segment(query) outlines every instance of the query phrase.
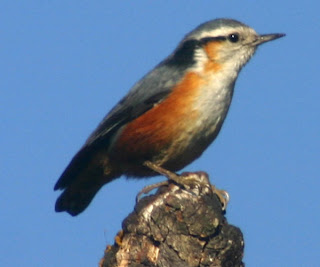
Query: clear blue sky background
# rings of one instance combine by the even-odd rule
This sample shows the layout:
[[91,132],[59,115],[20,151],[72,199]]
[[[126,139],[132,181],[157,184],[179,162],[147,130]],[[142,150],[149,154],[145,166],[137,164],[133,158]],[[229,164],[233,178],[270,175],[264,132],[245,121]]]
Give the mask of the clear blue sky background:
[[229,191],[231,199],[227,212],[228,221],[242,229],[246,243],[244,260],[248,266],[319,266],[320,213],[319,178],[320,122],[319,56],[320,34],[319,3],[313,0],[255,1],[146,1],[42,1],[16,1],[2,0],[0,4],[0,183],[0,266],[96,266],[107,244],[111,244],[116,233],[121,227],[121,222],[133,208],[136,194],[143,186],[162,180],[157,178],[139,181],[120,179],[104,187],[84,213],[74,218],[65,213],[56,214],[53,207],[58,194],[52,190],[55,182],[70,160],[102,118],[131,87],[139,79],[172,51],[184,35],[200,23],[218,17],[235,18],[248,24],[261,33],[285,32],[286,37],[262,46],[240,75],[229,115],[217,140],[199,159],[184,170],[206,170],[214,184]]

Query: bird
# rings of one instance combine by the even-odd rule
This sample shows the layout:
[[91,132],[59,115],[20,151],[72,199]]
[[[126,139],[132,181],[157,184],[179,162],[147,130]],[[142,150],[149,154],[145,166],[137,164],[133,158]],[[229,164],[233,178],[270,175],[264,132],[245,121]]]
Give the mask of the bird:
[[146,178],[159,175],[152,166],[175,172],[179,171],[199,157],[204,151],[215,139],[220,131],[229,109],[233,94],[236,80],[241,69],[255,53],[259,45],[286,36],[282,33],[266,34],[260,35],[252,28],[243,23],[233,19],[221,18],[211,20],[201,24],[186,35],[171,54],[157,65],[132,87],[126,95],[111,110],[103,119],[72,159],[54,186],[54,190],[63,190],[55,203],[55,212],[65,211],[74,217],[86,209],[98,191],[106,184],[122,176],[129,178]]

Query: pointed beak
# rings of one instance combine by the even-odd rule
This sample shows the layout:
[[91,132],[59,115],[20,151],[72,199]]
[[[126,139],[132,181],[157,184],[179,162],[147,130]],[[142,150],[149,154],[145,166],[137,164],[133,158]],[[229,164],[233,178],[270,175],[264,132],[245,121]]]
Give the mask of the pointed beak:
[[257,46],[263,44],[263,43],[271,41],[285,36],[286,35],[281,33],[277,33],[275,34],[267,34],[258,36],[257,39],[252,42],[252,45]]

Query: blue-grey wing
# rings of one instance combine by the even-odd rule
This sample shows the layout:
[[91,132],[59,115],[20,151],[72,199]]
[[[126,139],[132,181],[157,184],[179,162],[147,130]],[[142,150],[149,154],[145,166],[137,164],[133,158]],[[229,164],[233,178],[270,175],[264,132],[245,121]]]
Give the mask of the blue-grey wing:
[[138,117],[150,109],[156,104],[164,100],[169,95],[173,88],[183,77],[187,69],[191,67],[195,64],[194,57],[195,48],[200,45],[198,40],[188,40],[181,43],[173,53],[139,81],[129,92],[110,112],[102,121],[94,132],[90,136],[85,144],[87,146],[92,144],[103,138],[108,138],[122,126]]
[[155,105],[166,99],[173,89],[176,84],[180,82],[185,74],[185,71],[195,63],[193,56],[194,48],[199,44],[194,39],[180,44],[173,54],[166,59],[140,80],[116,106],[109,112],[96,129],[89,137],[83,146],[73,158],[55,185],[54,189],[64,189],[74,181],[82,170],[87,166],[94,155],[101,149],[108,149],[113,136],[118,132],[120,128],[146,112]]
[[174,85],[182,78],[180,73],[174,71],[167,66],[160,65],[153,70],[153,71],[149,73],[136,84],[129,92],[107,115],[102,121],[94,132],[90,136],[87,140],[84,146],[89,146],[94,143],[106,138],[109,139],[119,128],[140,116],[151,108],[165,99],[170,93]]

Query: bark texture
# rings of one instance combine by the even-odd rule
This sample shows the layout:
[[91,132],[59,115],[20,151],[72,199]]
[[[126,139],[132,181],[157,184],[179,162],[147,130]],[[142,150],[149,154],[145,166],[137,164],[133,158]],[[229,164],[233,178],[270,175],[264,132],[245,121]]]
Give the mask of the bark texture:
[[239,228],[228,224],[218,197],[214,194],[206,173],[199,172],[191,174],[183,187],[170,182],[168,186],[161,186],[155,195],[145,197],[137,203],[134,210],[123,222],[123,228],[115,238],[116,242],[113,246],[107,246],[103,257],[100,262],[99,266],[104,267],[161,267],[221,266],[231,267],[244,266],[242,261],[244,246],[243,236]]

